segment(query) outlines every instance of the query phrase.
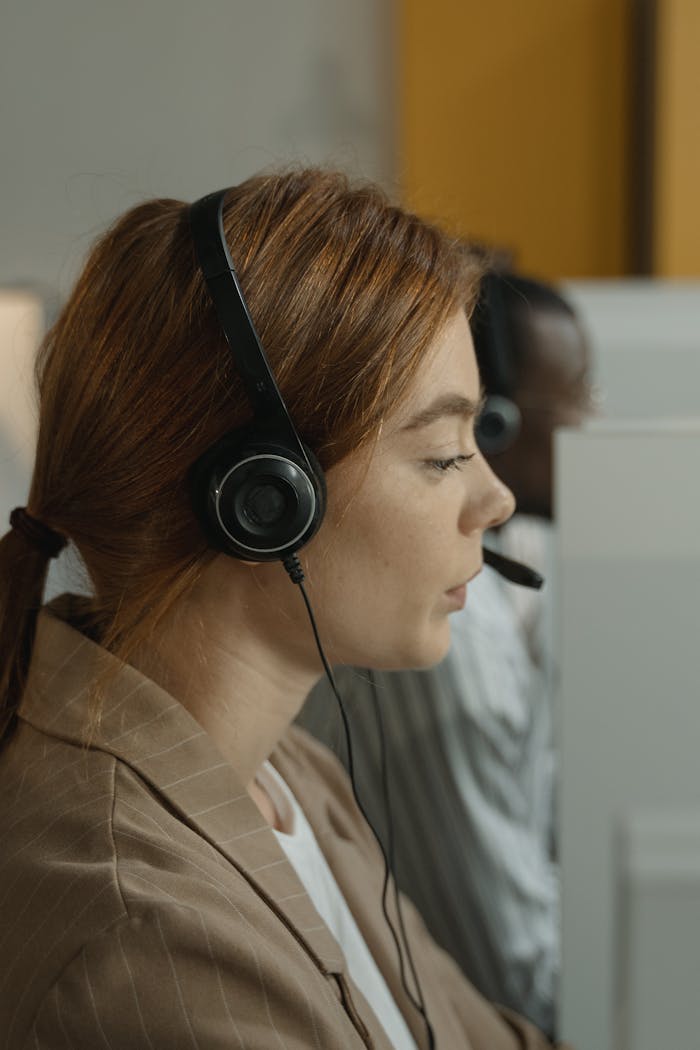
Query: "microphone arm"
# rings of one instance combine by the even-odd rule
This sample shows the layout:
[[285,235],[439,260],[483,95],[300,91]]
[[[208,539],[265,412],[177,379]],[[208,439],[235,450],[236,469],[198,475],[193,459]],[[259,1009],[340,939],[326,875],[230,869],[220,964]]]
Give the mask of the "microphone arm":
[[489,565],[505,579],[515,584],[537,590],[541,589],[545,581],[539,573],[527,566],[485,547],[483,551],[484,563]]

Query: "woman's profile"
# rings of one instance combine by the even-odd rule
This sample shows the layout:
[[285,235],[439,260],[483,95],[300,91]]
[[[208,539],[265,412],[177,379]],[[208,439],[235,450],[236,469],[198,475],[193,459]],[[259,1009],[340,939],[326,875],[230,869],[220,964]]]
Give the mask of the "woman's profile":
[[[316,170],[257,176],[223,193],[218,200],[226,251],[300,446],[239,354],[189,205],[160,198],[126,212],[97,242],[38,359],[39,439],[28,501],[0,542],[0,1048],[511,1049],[550,1045],[536,1028],[483,1000],[432,942],[410,902],[403,904],[405,931],[419,983],[401,961],[382,911],[383,861],[339,763],[291,723],[323,668],[303,597],[300,577],[329,663],[388,669],[431,666],[449,647],[449,614],[465,602],[469,580],[481,569],[483,530],[506,519],[513,496],[494,476],[473,441],[481,388],[468,325],[480,268],[453,239],[388,202],[376,188]],[[89,593],[41,604],[49,559],[71,542],[84,565]]]

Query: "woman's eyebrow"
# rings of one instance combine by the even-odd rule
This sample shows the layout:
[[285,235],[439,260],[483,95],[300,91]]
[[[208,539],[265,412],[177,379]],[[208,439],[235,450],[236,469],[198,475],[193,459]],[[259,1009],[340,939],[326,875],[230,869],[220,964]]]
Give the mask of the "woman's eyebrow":
[[446,416],[457,416],[467,420],[478,417],[484,407],[485,395],[483,389],[477,402],[460,394],[450,394],[442,395],[423,409],[414,414],[406,423],[401,426],[400,430],[414,430],[428,425]]

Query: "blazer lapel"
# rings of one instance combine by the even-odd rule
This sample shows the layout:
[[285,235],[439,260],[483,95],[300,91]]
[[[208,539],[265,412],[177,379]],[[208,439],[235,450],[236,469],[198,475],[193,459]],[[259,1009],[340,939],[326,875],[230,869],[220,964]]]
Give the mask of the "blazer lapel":
[[[117,663],[114,657],[53,614],[44,611],[39,615],[31,670],[19,717],[48,734],[109,752],[136,771],[184,820],[230,861],[275,912],[324,973],[344,973],[346,968],[341,950],[315,908],[271,830],[238,779],[235,771],[206,733],[179,702],[131,666]],[[89,713],[90,688],[95,679],[105,682],[99,720],[90,728]]]
[[[285,736],[273,756],[274,764],[293,791],[304,811],[341,891],[404,1019],[418,1048],[427,1050],[427,1038],[424,1020],[409,999],[401,979],[396,948],[381,907],[383,872],[380,850],[369,827],[351,795],[347,776],[341,764],[303,730],[294,726]],[[471,1045],[463,1033],[453,1033],[458,1042],[440,1039],[440,1045],[453,1045],[468,1050]],[[386,902],[395,930],[400,929],[393,895],[391,891]],[[432,994],[435,990],[433,978],[423,970],[421,982],[424,992]],[[410,939],[412,907],[405,901]],[[411,976],[407,971],[406,978],[416,999],[418,994]],[[323,793],[312,787],[320,782],[327,788]],[[316,766],[317,777],[309,778],[309,768]]]

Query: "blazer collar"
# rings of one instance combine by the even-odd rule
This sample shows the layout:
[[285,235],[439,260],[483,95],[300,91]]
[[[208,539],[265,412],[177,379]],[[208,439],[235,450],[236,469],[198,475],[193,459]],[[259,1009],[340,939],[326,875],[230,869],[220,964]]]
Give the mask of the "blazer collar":
[[[110,753],[133,769],[242,874],[304,945],[322,971],[333,973],[345,972],[345,961],[337,943],[323,923],[273,833],[237,777],[236,771],[217,749],[215,742],[176,699],[129,665],[118,660],[47,608],[39,613],[31,669],[18,717],[50,736]],[[91,720],[92,700],[91,689],[96,680],[101,686],[100,716]],[[67,595],[55,604],[63,611],[71,606]]]

